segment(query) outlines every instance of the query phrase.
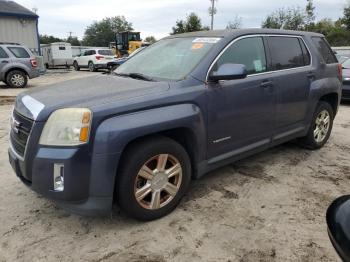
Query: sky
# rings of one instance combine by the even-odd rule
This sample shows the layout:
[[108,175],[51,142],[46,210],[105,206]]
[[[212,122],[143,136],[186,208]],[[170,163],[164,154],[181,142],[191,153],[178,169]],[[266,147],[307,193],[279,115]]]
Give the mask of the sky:
[[[132,22],[135,31],[140,31],[143,38],[152,35],[159,39],[168,35],[175,24],[176,20],[185,18],[187,14],[194,12],[198,14],[202,20],[203,25],[210,25],[210,18],[208,14],[208,9],[210,5],[210,0],[14,0],[18,3],[30,9],[37,8],[39,17],[39,30],[40,34],[47,34],[62,38],[69,36],[69,32],[81,39],[87,26],[94,22],[110,16],[124,15],[129,22]],[[269,14],[275,10],[282,7],[297,6],[304,8],[306,4],[306,0],[267,0],[263,1],[259,0],[217,0],[216,5],[218,11],[215,17],[214,29],[222,29],[237,16],[242,17],[242,27],[246,28],[261,27],[261,21]],[[342,16],[342,11],[348,0],[313,0],[316,7],[317,20],[328,17],[335,20]]]

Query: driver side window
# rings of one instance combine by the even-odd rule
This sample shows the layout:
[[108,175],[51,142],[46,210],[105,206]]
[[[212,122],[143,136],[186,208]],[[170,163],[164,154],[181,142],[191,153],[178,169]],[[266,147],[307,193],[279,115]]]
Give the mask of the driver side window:
[[267,65],[264,44],[262,37],[249,37],[239,40],[231,45],[221,56],[216,63],[214,67],[214,71],[218,70],[221,65],[230,63],[235,64],[241,64],[245,65],[248,73],[248,75],[253,74],[267,72]]

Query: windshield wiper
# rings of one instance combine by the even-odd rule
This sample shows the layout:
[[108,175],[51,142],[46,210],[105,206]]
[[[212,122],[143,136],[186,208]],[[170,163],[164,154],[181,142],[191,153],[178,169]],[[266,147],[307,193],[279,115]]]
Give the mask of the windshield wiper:
[[156,81],[151,77],[147,76],[141,73],[131,73],[127,74],[121,73],[115,73],[117,76],[128,77],[135,79],[138,79],[148,81]]

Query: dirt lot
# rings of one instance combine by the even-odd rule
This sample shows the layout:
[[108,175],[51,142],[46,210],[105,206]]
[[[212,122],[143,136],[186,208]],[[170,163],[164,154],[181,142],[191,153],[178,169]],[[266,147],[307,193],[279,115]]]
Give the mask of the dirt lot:
[[11,105],[0,106],[0,218],[0,261],[182,261],[339,261],[328,239],[325,221],[325,212],[328,205],[339,195],[350,193],[350,105],[342,105],[334,126],[334,132],[328,144],[321,150],[312,152],[302,149],[291,143],[283,145],[258,155],[220,169],[193,183],[190,191],[175,212],[160,220],[148,223],[142,223],[129,219],[116,208],[111,216],[106,218],[87,218],[71,215],[55,207],[53,203],[39,196],[27,188],[16,178],[7,161],[8,129],[8,121]]

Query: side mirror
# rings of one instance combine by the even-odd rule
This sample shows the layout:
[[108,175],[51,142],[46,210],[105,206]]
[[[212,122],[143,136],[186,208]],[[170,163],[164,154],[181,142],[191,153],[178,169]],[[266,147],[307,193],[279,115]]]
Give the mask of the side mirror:
[[228,63],[220,66],[217,71],[212,72],[209,76],[209,80],[212,81],[228,80],[243,79],[247,77],[247,71],[245,65],[240,64],[236,64]]
[[334,201],[328,209],[327,212],[327,219],[328,231],[330,239],[334,247],[343,261],[350,261],[350,196],[343,196]]

